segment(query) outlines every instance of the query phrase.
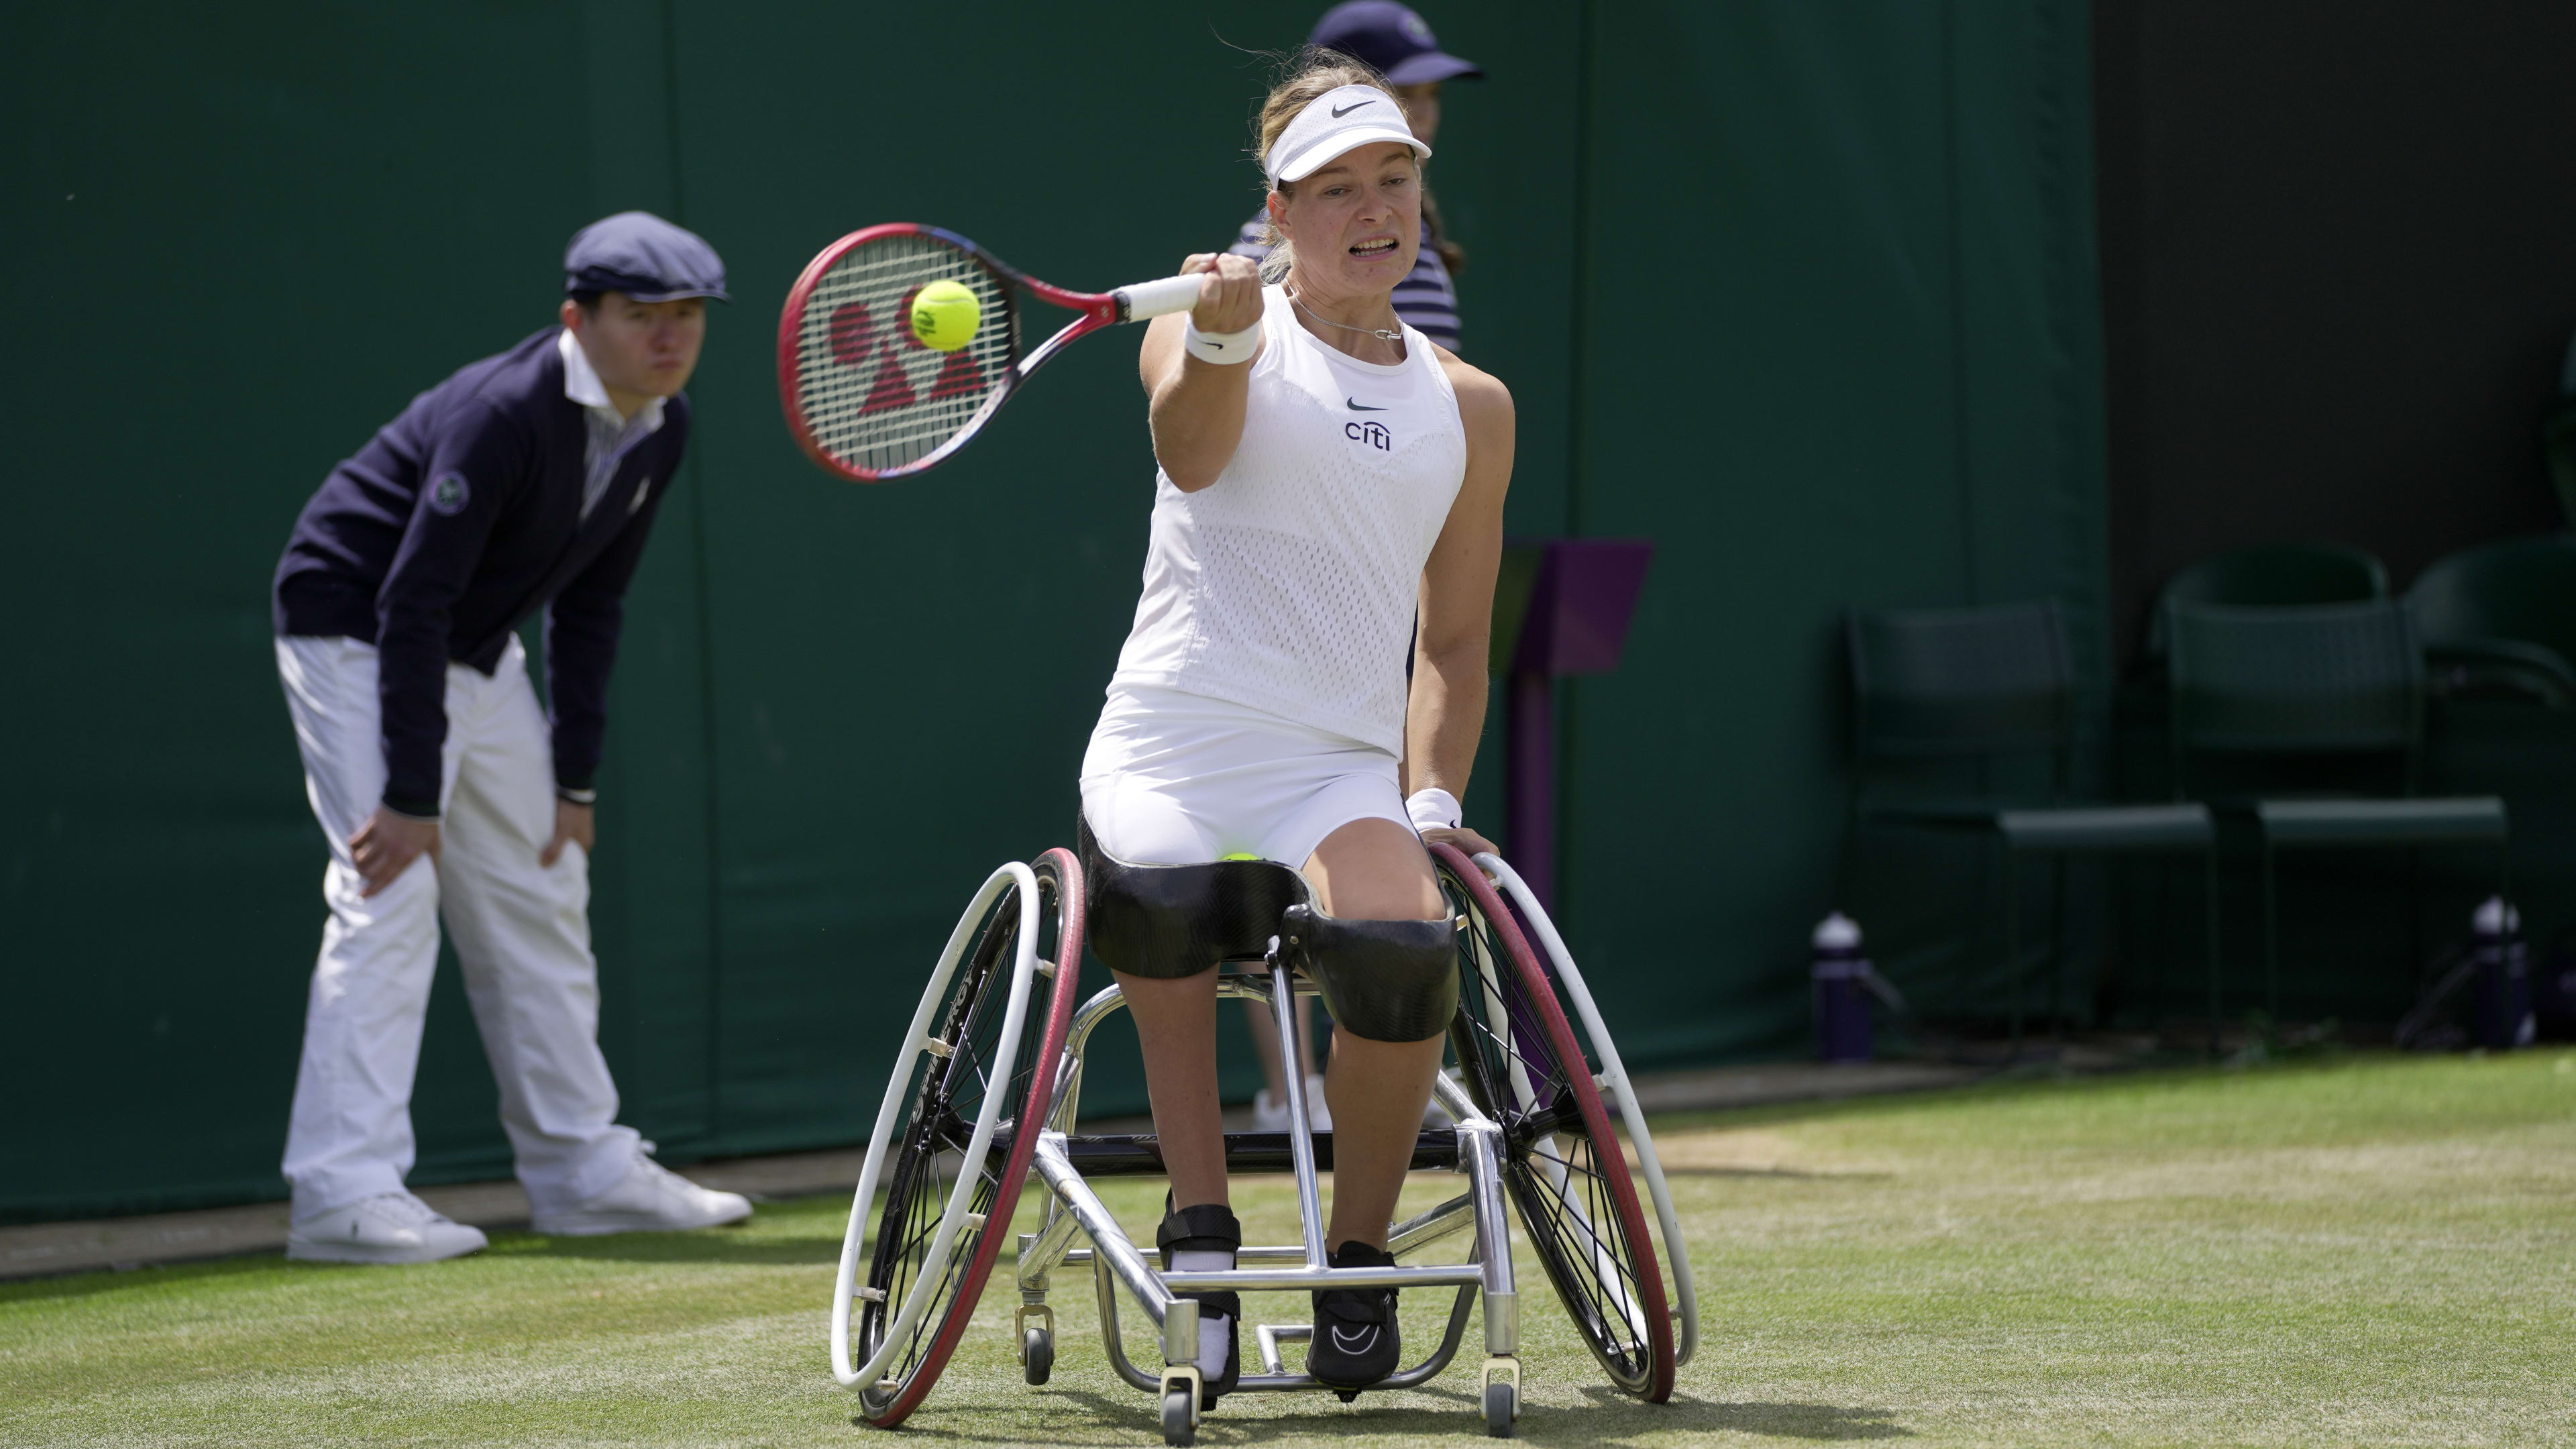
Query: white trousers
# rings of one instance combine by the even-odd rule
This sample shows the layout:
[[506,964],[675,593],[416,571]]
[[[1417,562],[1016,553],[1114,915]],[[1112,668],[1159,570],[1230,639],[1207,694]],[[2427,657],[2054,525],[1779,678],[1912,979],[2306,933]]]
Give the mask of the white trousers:
[[514,1148],[517,1172],[538,1214],[565,1209],[613,1188],[633,1163],[638,1134],[613,1123],[619,1099],[596,1041],[599,991],[587,920],[587,857],[573,844],[547,869],[538,860],[552,833],[556,809],[549,729],[527,674],[525,650],[514,637],[493,677],[451,663],[446,676],[441,855],[435,864],[425,855],[374,897],[366,897],[347,842],[378,806],[385,779],[379,732],[377,650],[347,637],[279,637],[276,656],[306,773],[308,796],[332,852],[322,887],[329,914],[313,979],[284,1163],[297,1220],[401,1187],[416,1155],[409,1105],[443,919],[454,940],[473,1014],[499,1087],[503,1123]]

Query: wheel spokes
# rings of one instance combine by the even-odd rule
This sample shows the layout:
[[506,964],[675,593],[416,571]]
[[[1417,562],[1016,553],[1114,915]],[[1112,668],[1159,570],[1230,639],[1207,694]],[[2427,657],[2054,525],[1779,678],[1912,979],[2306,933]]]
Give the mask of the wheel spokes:
[[1592,1076],[1588,1058],[1565,1059],[1555,1048],[1496,924],[1465,889],[1452,884],[1453,903],[1467,918],[1461,1021],[1452,1045],[1478,1059],[1466,1074],[1472,1097],[1504,1127],[1508,1183],[1542,1263],[1596,1353],[1622,1386],[1640,1391],[1653,1372],[1654,1351],[1633,1248],[1598,1154],[1619,1150],[1615,1141],[1598,1143],[1575,1104],[1580,1098],[1574,1073]]
[[1553,1274],[1577,1302],[1570,1304],[1595,1332],[1586,1335],[1621,1360],[1620,1367],[1640,1378],[1648,1368],[1649,1340],[1628,1245],[1600,1174],[1576,1161],[1565,1161],[1562,1173],[1553,1173],[1535,1156],[1512,1164],[1512,1184],[1534,1236],[1544,1235],[1546,1241],[1534,1243],[1551,1267],[1571,1270]]
[[918,1316],[884,1379],[890,1390],[909,1381],[938,1337],[955,1284],[973,1262],[989,1223],[1008,1155],[1000,1125],[968,1192],[966,1212],[987,1218],[985,1226],[963,1223],[938,1263],[930,1258],[984,1105],[996,1089],[1006,1092],[1006,1104],[1025,1095],[1036,1067],[1035,1038],[1024,1038],[1023,1062],[1005,1076],[995,1055],[1007,1016],[1008,989],[999,989],[1016,957],[1018,922],[1015,902],[1007,896],[996,902],[982,926],[977,947],[960,969],[954,995],[937,1034],[949,1050],[925,1072],[912,1119],[919,1124],[904,1152],[893,1190],[905,1193],[901,1222],[887,1221],[871,1286],[883,1288],[883,1300],[870,1302],[862,1318],[862,1340],[871,1354],[882,1345],[883,1329],[924,1277],[933,1279],[927,1300],[934,1308]]
[[[1543,1171],[1562,1211],[1555,1216],[1566,1244],[1587,1257],[1592,1266],[1591,1284],[1629,1333],[1629,1350],[1643,1353],[1649,1336],[1644,1315],[1618,1215],[1609,1197],[1606,1179],[1599,1173],[1572,1160],[1550,1157]],[[1579,1193],[1568,1193],[1565,1188],[1579,1181]],[[1604,1313],[1605,1325],[1613,1316]]]
[[[870,1382],[849,1366],[846,1339],[835,1337],[835,1376],[859,1391],[865,1422],[889,1429],[904,1422],[939,1379],[966,1330],[1012,1220],[1033,1142],[1021,1124],[1046,1120],[1050,1082],[1036,1076],[1041,1064],[1059,1060],[1076,984],[1057,962],[1081,959],[1080,871],[1069,852],[1049,851],[1033,866],[1013,862],[992,873],[943,949],[939,990],[913,1017],[925,1037],[910,1044],[879,1120],[902,1125],[870,1148],[872,1164],[882,1161],[887,1194],[874,1209],[878,1228],[864,1284],[836,1290],[835,1325],[855,1315]],[[1023,962],[1041,953],[1040,981],[1022,973]],[[1030,949],[1045,942],[1057,945],[1051,954]]]

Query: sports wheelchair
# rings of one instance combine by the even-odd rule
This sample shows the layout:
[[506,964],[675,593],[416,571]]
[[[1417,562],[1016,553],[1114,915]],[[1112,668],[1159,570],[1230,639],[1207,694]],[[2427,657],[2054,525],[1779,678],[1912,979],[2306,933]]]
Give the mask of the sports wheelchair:
[[[966,906],[911,1020],[865,1155],[840,1258],[829,1329],[833,1371],[877,1427],[897,1426],[927,1397],[969,1324],[1034,1166],[1050,1193],[1037,1232],[1018,1235],[1016,1336],[1027,1384],[1047,1384],[1055,1357],[1050,1275],[1059,1267],[1091,1268],[1106,1356],[1122,1380],[1159,1397],[1166,1444],[1193,1444],[1203,1406],[1194,1292],[1456,1287],[1443,1335],[1428,1357],[1368,1388],[1407,1389],[1439,1375],[1454,1358],[1479,1295],[1484,1303],[1481,1406],[1488,1434],[1507,1438],[1520,1411],[1519,1314],[1506,1202],[1516,1211],[1533,1257],[1615,1387],[1652,1403],[1666,1400],[1699,1335],[1691,1271],[1656,1151],[1620,1060],[1560,935],[1520,879],[1500,858],[1431,845],[1451,921],[1338,923],[1315,909],[1301,873],[1273,861],[1139,867],[1105,858],[1084,829],[1079,854],[1060,848],[997,869]],[[1390,1006],[1358,973],[1335,974],[1322,940],[1341,927],[1408,927],[1455,935],[1439,944],[1440,991],[1409,994],[1415,1017],[1426,1000],[1448,1017],[1449,1062],[1434,1091],[1454,1126],[1421,1131],[1411,1169],[1460,1173],[1466,1191],[1393,1227],[1388,1248],[1403,1260],[1460,1231],[1469,1234],[1464,1262],[1329,1267],[1316,1174],[1332,1167],[1332,1135],[1310,1131],[1304,1092],[1289,1090],[1290,1131],[1226,1133],[1228,1171],[1294,1174],[1303,1242],[1242,1248],[1232,1271],[1158,1271],[1089,1188],[1087,1178],[1163,1173],[1155,1137],[1076,1133],[1085,1046],[1093,1029],[1124,1005],[1116,984],[1075,1005],[1085,944],[1122,969],[1176,977],[1216,964],[1219,995],[1269,1003],[1289,1062],[1298,1061],[1296,997],[1321,995],[1347,1028]],[[1245,1324],[1252,1331],[1236,1393],[1332,1388],[1282,1363],[1280,1344],[1310,1337],[1310,1324]],[[1119,1321],[1121,1287],[1153,1326],[1164,1364],[1152,1372],[1130,1361]],[[1662,1235],[1659,1257],[1636,1188],[1641,1177]],[[1438,1027],[1433,1017],[1398,1024],[1415,1041]],[[1627,1129],[1627,1153],[1612,1128],[1612,1109]]]

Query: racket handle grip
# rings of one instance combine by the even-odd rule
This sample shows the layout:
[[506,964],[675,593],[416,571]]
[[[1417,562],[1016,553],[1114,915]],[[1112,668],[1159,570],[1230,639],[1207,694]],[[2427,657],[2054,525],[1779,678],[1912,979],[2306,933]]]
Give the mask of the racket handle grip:
[[1115,293],[1121,304],[1122,321],[1138,321],[1190,310],[1198,300],[1202,279],[1201,275],[1192,274],[1136,284],[1117,289]]

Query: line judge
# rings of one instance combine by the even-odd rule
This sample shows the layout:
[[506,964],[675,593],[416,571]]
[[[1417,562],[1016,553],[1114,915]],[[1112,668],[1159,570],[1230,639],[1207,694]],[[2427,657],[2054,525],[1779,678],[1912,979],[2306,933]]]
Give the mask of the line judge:
[[[503,353],[470,364],[424,393],[332,473],[301,512],[274,581],[276,655],[314,809],[332,851],[322,888],[329,913],[314,974],[283,1168],[293,1193],[288,1258],[355,1263],[421,1263],[479,1250],[485,1235],[436,1213],[404,1186],[416,1153],[409,1104],[442,922],[452,936],[537,1232],[568,1235],[705,1227],[748,1217],[743,1196],[706,1190],[652,1163],[637,1132],[615,1123],[618,1097],[597,1043],[598,985],[586,911],[597,769],[624,594],[687,443],[687,383],[705,338],[705,298],[726,299],[722,261],[701,237],[643,212],[602,219],[571,239],[559,320]],[[550,708],[539,706],[516,628],[543,610]]]

